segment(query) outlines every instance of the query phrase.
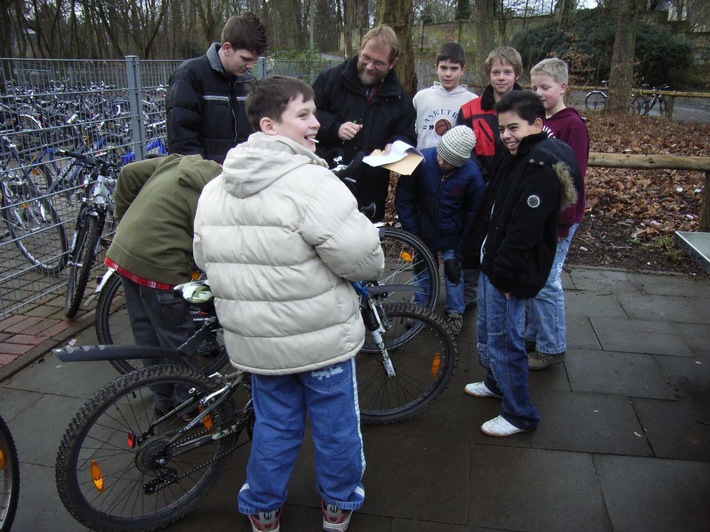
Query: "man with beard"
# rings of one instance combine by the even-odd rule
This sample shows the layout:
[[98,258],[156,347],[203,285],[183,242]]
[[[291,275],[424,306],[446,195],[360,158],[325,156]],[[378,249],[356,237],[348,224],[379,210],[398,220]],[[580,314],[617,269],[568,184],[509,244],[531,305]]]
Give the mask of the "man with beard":
[[[400,53],[400,47],[396,34],[390,26],[380,25],[367,33],[363,38],[359,54],[347,61],[320,74],[313,85],[317,110],[316,116],[321,125],[317,138],[320,143],[319,150],[323,155],[336,148],[342,150],[345,162],[350,162],[359,150],[369,154],[375,149],[382,149],[387,153],[394,141],[400,140],[412,145],[416,144],[415,122],[416,114],[411,98],[401,85],[394,69]],[[367,214],[374,222],[383,219],[389,184],[389,171],[382,168],[375,168],[364,165],[358,170],[356,196],[360,207],[375,204],[375,212]]]

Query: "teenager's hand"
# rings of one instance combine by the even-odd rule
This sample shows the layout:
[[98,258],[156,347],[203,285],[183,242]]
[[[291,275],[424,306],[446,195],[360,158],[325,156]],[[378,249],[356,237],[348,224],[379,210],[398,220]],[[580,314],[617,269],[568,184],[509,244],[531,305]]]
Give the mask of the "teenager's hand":
[[339,127],[338,132],[338,137],[343,141],[347,141],[352,140],[363,126],[354,122],[345,122]]
[[508,292],[504,292],[503,294],[506,301],[509,300],[511,294]]

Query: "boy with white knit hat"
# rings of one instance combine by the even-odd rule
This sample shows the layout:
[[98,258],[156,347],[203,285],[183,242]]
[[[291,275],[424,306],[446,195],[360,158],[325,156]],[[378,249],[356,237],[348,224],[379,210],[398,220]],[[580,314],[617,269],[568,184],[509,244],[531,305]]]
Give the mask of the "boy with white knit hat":
[[461,265],[461,249],[462,239],[468,227],[474,220],[483,195],[484,183],[479,167],[469,158],[476,143],[476,138],[470,127],[461,125],[454,127],[444,134],[436,146],[422,150],[424,159],[412,176],[401,176],[398,181],[395,199],[395,205],[400,222],[404,229],[420,237],[434,253],[441,254],[445,269],[446,308],[448,323],[454,333],[459,335],[463,322],[462,317],[465,309]]

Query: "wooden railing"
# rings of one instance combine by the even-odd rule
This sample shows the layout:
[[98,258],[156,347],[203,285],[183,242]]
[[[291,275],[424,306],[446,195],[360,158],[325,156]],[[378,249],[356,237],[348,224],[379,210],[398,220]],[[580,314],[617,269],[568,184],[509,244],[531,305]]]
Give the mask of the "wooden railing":
[[588,166],[601,167],[639,169],[670,169],[700,171],[705,172],[705,180],[701,208],[699,231],[710,232],[710,157],[700,157],[665,155],[650,155],[618,154],[590,152]]

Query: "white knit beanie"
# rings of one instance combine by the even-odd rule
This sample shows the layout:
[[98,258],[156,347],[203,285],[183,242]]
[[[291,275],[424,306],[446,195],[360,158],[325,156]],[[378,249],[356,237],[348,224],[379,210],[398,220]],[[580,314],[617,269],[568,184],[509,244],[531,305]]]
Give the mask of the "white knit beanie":
[[459,125],[451,129],[444,134],[438,143],[437,148],[437,155],[446,162],[456,167],[462,166],[470,158],[471,152],[475,146],[476,142],[476,138],[471,128],[463,125]]

